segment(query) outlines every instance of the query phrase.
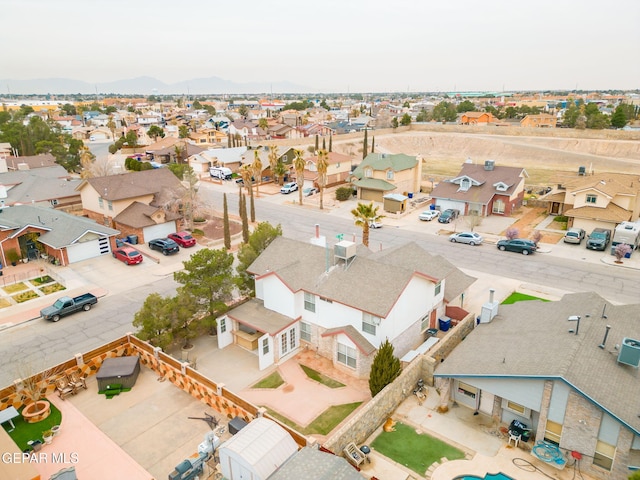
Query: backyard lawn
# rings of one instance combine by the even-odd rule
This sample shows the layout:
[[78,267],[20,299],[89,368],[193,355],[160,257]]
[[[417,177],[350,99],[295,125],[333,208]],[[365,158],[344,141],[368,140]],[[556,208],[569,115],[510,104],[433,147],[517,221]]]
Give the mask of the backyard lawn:
[[549,302],[549,300],[517,292],[514,292],[501,303],[503,304],[513,304],[517,302],[523,301],[538,300],[545,302]]
[[[55,425],[60,425],[62,416],[60,411],[52,404],[50,405],[51,413],[47,418],[37,423],[27,423],[21,415],[13,419],[15,429],[11,432],[7,433],[13,440],[21,451],[25,451],[29,446],[27,442],[31,440],[43,440],[43,432],[50,429]],[[3,426],[5,430],[10,429],[10,425],[6,422]]]
[[326,435],[330,432],[357,408],[361,405],[362,402],[356,402],[354,403],[332,406],[321,414],[306,427],[301,426],[272,410],[267,408],[269,414],[281,422],[301,433],[305,435],[315,434]]
[[398,422],[395,426],[396,430],[391,432],[382,432],[373,442],[371,447],[383,455],[423,476],[430,465],[444,457],[450,460],[462,459],[466,457],[462,451],[440,440],[426,434],[418,434],[414,428]]

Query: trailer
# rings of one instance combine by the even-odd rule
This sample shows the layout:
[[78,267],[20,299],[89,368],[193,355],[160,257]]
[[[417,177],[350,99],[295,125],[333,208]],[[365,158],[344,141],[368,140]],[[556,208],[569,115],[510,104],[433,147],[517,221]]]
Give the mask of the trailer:
[[611,246],[611,253],[614,254],[615,248],[618,244],[626,244],[631,247],[632,251],[639,248],[640,244],[640,221],[632,222],[624,221],[615,228]]

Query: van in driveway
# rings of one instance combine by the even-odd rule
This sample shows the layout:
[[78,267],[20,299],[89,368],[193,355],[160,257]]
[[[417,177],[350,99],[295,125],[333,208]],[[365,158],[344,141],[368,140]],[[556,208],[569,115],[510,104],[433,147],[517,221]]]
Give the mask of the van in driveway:
[[210,167],[209,173],[212,178],[215,178],[223,180],[230,180],[232,177],[232,170],[226,167]]

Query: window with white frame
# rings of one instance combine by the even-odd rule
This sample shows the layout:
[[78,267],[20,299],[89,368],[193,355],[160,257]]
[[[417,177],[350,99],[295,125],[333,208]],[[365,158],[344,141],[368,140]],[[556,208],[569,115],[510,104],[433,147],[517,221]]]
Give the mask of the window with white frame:
[[473,399],[475,399],[477,394],[477,388],[463,382],[458,381],[458,393],[469,397]]
[[502,408],[512,412],[524,418],[530,418],[531,410],[528,408],[515,402],[503,398],[502,403]]
[[430,314],[428,314],[421,318],[421,331],[423,331],[429,328],[430,324]]
[[394,178],[394,174],[393,170],[388,170],[386,173],[387,180],[393,180]]
[[440,294],[441,292],[441,281],[440,281],[435,284],[435,288],[434,295],[436,296]]
[[597,195],[593,194],[587,194],[586,197],[586,203],[591,204],[596,204],[597,202]]
[[544,440],[555,444],[559,445],[562,433],[563,425],[559,423],[554,422],[550,420],[546,421]]
[[503,214],[505,211],[505,202],[501,200],[497,199],[493,204],[493,208],[492,209],[493,213],[499,214]]
[[104,208],[104,201],[102,197],[99,197],[98,201],[99,205],[100,208]]
[[373,176],[373,169],[369,168],[366,168],[364,173],[366,178],[372,178]]
[[337,361],[343,364],[352,368],[356,368],[356,353],[355,349],[345,345],[338,343],[337,346]]
[[362,331],[369,334],[376,335],[376,328],[380,323],[380,317],[375,316],[365,312],[363,312],[362,321]]
[[222,317],[219,322],[220,326],[220,331],[221,333],[225,333],[226,331],[226,318]]
[[613,461],[615,456],[616,447],[600,440],[597,440],[596,448],[593,459],[593,464],[607,470],[612,470]]
[[262,347],[263,355],[267,355],[269,352],[269,345],[268,338],[264,338],[262,341]]
[[312,294],[308,292],[304,292],[304,309],[311,312],[315,312],[315,295]]
[[111,212],[113,210],[113,206],[112,201],[108,201],[108,208]]
[[304,322],[300,322],[300,332],[301,340],[303,340],[309,342],[311,341],[311,325],[308,323]]
[[462,178],[460,182],[460,188],[459,186],[460,191],[468,191],[471,185],[471,183],[470,179],[465,177],[466,178]]

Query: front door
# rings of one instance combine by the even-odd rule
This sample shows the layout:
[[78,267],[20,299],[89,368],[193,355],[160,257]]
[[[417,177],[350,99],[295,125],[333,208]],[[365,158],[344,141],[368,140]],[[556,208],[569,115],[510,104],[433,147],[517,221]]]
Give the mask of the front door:
[[259,368],[261,370],[263,370],[274,364],[273,339],[268,333],[258,339],[258,346]]

